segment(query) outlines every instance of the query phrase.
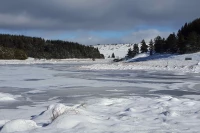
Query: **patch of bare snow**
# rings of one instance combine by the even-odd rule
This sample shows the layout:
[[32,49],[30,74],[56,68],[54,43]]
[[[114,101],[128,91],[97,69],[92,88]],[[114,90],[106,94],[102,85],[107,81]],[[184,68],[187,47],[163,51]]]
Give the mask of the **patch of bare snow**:
[[18,97],[20,96],[16,96],[6,93],[0,93],[0,102],[13,101],[15,101],[17,97]]

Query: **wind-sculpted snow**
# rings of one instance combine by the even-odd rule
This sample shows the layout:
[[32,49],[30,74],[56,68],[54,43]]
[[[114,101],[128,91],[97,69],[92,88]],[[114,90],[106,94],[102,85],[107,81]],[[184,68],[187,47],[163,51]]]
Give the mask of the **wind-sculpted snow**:
[[[3,127],[1,132],[9,132],[24,131],[34,129],[30,133],[36,133],[40,132],[43,133],[48,132],[55,133],[59,132],[68,133],[68,132],[73,133],[85,132],[90,133],[94,132],[103,133],[107,132],[109,133],[113,132],[117,133],[134,132],[187,132],[185,133],[197,132],[199,131],[200,113],[200,102],[195,100],[183,99],[170,96],[164,96],[151,98],[147,98],[136,96],[128,96],[130,97],[118,98],[102,98],[87,100],[83,105],[66,106],[62,104],[52,105],[45,111],[32,120],[16,120],[6,123]],[[36,124],[46,123],[46,121],[39,118],[47,119],[51,120],[51,115],[47,115],[48,111],[50,112],[56,110],[60,113],[58,117],[52,121],[45,127],[40,127],[34,124],[34,120],[40,119],[40,122]]]
[[38,127],[34,121],[30,120],[27,120],[19,119],[17,120],[12,120],[6,123],[3,127],[1,131],[1,132],[6,133],[10,133],[19,132],[32,130],[38,128]]

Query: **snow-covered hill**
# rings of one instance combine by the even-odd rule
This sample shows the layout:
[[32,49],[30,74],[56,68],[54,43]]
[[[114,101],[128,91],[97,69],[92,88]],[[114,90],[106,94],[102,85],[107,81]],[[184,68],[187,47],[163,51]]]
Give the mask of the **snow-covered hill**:
[[121,58],[125,57],[129,48],[133,48],[133,45],[135,44],[109,44],[105,45],[95,45],[94,47],[99,49],[100,53],[104,55],[106,59],[107,58],[110,56],[111,58],[112,53],[114,53],[116,58]]
[[[133,58],[127,61],[118,63],[106,64],[96,64],[89,66],[84,66],[81,68],[100,70],[143,70],[165,70],[176,71],[189,72],[200,73],[200,52],[197,53],[180,55],[164,54],[154,54],[153,56],[149,56],[149,54],[148,53],[140,54]],[[186,58],[191,58],[191,60],[186,60]]]

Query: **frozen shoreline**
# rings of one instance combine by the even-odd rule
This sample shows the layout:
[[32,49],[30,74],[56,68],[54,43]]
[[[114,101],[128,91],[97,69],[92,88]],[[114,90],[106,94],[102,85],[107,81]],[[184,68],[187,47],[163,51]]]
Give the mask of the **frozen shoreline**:
[[179,61],[174,62],[168,61],[169,62],[163,61],[146,61],[144,62],[125,63],[121,63],[105,64],[96,64],[84,66],[79,67],[82,69],[97,70],[155,70],[162,71],[160,70],[169,71],[186,72],[196,73],[200,73],[200,63],[196,61],[187,62]]
[[62,64],[77,63],[98,63],[107,62],[111,61],[107,59],[108,60],[100,59],[95,59],[95,61],[94,61],[91,59],[49,59],[51,60],[43,59],[39,59],[29,58],[26,60],[0,60],[0,65],[15,64]]
[[[125,62],[116,63],[108,64],[96,64],[84,66],[79,67],[82,69],[97,70],[159,70],[159,71],[163,70],[172,71],[183,72],[200,73],[200,53],[193,53],[195,54],[176,55],[162,54],[164,55],[156,55],[150,56],[147,54],[141,54],[132,59],[129,60]],[[193,60],[186,60],[184,59],[188,57],[189,57]]]

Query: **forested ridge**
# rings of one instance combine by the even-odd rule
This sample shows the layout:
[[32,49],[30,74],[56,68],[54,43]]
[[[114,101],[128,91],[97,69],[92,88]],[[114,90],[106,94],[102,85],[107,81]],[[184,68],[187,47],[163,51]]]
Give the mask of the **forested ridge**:
[[[76,58],[104,58],[104,56],[100,54],[100,53],[98,49],[91,46],[88,46],[82,45],[78,43],[65,41],[59,40],[45,40],[42,38],[35,37],[31,37],[20,35],[19,35],[0,34],[0,59],[25,59],[28,57],[36,58],[41,59],[39,58],[50,59],[55,59]],[[17,50],[18,54],[13,54],[15,50],[15,53]],[[20,52],[21,56],[17,56]],[[23,58],[20,57],[23,55]]]
[[[98,49],[91,46],[82,45],[78,43],[59,40],[46,40],[42,38],[36,37],[31,37],[20,35],[0,34],[0,59],[25,59],[28,57],[50,59],[54,59],[77,58],[104,58],[104,56],[100,53]],[[144,40],[141,41],[141,46],[140,51],[141,53],[150,52],[150,56],[154,53],[176,53],[181,54],[199,52],[200,50],[200,18],[199,18],[189,23],[185,23],[180,29],[177,33],[170,34],[167,38],[163,38],[160,36],[155,37],[154,39],[149,42],[148,46]],[[133,48],[129,50],[127,56],[131,58],[138,54],[139,54],[139,50],[138,44],[135,44]]]
[[[150,51],[149,52],[151,56],[154,53],[164,53],[175,54],[173,53],[181,54],[185,54],[189,53],[200,52],[200,18],[199,18],[189,23],[185,23],[178,31],[177,34],[173,33],[168,36],[167,38],[163,38],[160,36],[155,37],[154,39],[150,41],[148,47],[146,44],[145,40],[142,40],[141,43],[140,52],[142,53]],[[127,57],[131,58],[139,54],[138,49],[139,49],[138,44],[135,44],[133,48],[128,50]]]

